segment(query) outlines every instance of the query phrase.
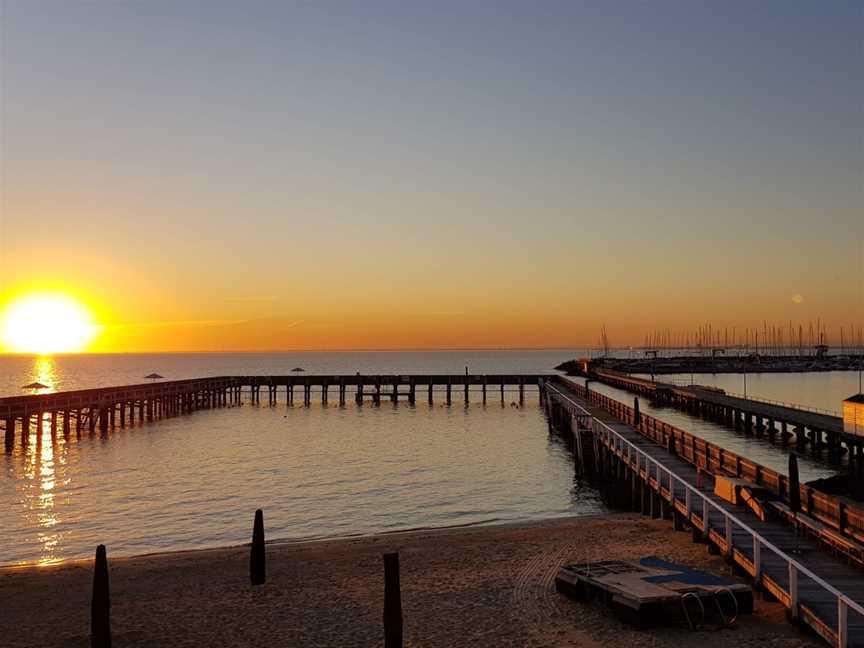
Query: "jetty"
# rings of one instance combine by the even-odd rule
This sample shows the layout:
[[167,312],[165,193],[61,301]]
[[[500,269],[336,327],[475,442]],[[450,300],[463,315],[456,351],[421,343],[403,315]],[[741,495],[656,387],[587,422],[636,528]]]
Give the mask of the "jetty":
[[[773,491],[780,500],[775,508],[783,510],[789,494],[789,479],[672,427],[657,424],[657,420],[569,380],[558,378],[544,383],[545,405],[551,426],[571,441],[578,470],[598,476],[615,500],[655,518],[671,518],[675,530],[691,529],[694,541],[705,543],[751,577],[755,587],[783,603],[792,619],[806,625],[835,647],[864,646],[864,581],[860,567],[851,565],[847,555],[836,557],[825,550],[822,540],[806,532],[793,512],[788,522],[781,515],[761,516],[748,505],[732,503],[714,493],[717,480],[725,475],[750,477],[749,481]],[[801,487],[802,508],[815,520],[819,515],[821,506],[811,488]],[[835,511],[826,515],[841,526],[845,524]],[[860,535],[861,528],[847,531]]]
[[[503,405],[509,393],[513,393],[520,404],[524,403],[526,391],[539,392],[542,381],[550,376],[541,374],[465,374],[409,375],[289,375],[229,376],[156,382],[133,385],[0,398],[0,423],[3,427],[6,451],[11,453],[19,436],[22,445],[28,444],[33,431],[41,431],[46,425],[54,438],[59,432],[66,436],[84,432],[108,434],[110,430],[135,423],[188,414],[198,410],[241,405],[245,402],[260,404],[264,393],[267,405],[275,406],[279,401],[293,406],[297,394],[305,405],[310,405],[315,395],[326,405],[332,392],[342,406],[350,398],[359,404],[380,405],[382,401],[415,403],[419,392],[431,405],[437,396],[450,406],[460,391],[466,404],[472,393],[478,393],[483,403],[497,396]],[[36,433],[36,441],[41,443],[41,433]]]
[[673,407],[757,437],[767,437],[771,442],[793,443],[801,450],[807,448],[816,457],[824,452],[831,463],[839,464],[844,456],[848,459],[849,471],[860,479],[864,473],[864,438],[844,432],[843,419],[832,412],[728,393],[723,390],[699,385],[682,385],[639,377],[611,370],[596,370],[587,374],[587,378],[646,397],[654,403]]
[[701,353],[678,354],[668,349],[642,349],[642,357],[614,357],[607,355],[595,358],[567,361],[557,368],[570,372],[587,364],[593,370],[608,370],[651,375],[699,373],[784,373],[858,370],[864,363],[864,357],[859,349],[846,353],[831,355],[828,348],[823,346],[816,349],[814,353],[804,353],[787,349],[787,353],[761,353],[735,348],[719,347],[703,349]]

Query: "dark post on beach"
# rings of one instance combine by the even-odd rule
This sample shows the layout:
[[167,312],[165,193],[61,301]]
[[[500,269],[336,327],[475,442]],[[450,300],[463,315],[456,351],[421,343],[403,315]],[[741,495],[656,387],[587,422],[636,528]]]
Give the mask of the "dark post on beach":
[[399,552],[384,554],[385,578],[385,596],[383,617],[385,640],[385,648],[402,648],[403,642],[403,624],[401,600],[401,592],[399,566]]
[[641,418],[639,401],[639,397],[634,397],[634,426],[639,426],[641,422]]
[[96,552],[91,609],[91,648],[111,648],[109,579],[106,549],[104,545],[98,545]]
[[263,511],[259,508],[255,513],[252,543],[250,557],[250,576],[252,585],[260,585],[266,583],[265,543],[264,536]]

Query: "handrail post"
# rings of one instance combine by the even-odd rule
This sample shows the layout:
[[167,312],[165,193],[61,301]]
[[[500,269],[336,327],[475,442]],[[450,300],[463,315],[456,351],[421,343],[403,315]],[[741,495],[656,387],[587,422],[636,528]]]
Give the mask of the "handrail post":
[[761,544],[757,535],[753,535],[753,552],[754,558],[753,562],[754,566],[754,578],[757,585],[761,584]]
[[727,513],[725,516],[725,535],[727,547],[726,555],[730,557],[733,555],[732,526],[732,522],[730,517]]
[[688,518],[688,522],[691,512],[691,507],[692,497],[690,488],[685,487],[685,506]]
[[702,496],[702,510],[703,532],[703,537],[708,540],[710,528],[708,517],[708,501],[706,496]]
[[837,635],[839,648],[846,648],[848,641],[847,610],[846,600],[838,596],[838,626]]
[[795,620],[798,616],[798,604],[797,569],[794,563],[790,559],[788,570],[790,609],[791,617]]

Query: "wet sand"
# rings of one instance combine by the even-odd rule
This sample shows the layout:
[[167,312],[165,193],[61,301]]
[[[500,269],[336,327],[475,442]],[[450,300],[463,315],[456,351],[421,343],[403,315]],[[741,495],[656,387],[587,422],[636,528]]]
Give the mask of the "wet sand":
[[[621,623],[604,607],[574,602],[554,592],[553,578],[558,566],[567,562],[608,559],[633,559],[652,554],[720,574],[732,575],[722,558],[708,555],[705,546],[691,543],[690,533],[674,533],[669,522],[622,514],[601,518],[572,518],[514,525],[445,529],[302,543],[267,545],[268,584],[254,589],[248,583],[249,546],[187,552],[165,553],[121,559],[112,557],[109,548],[114,646],[383,646],[382,626],[383,592],[382,552],[400,551],[405,643],[409,646],[699,646],[815,646],[822,645],[787,623],[781,605],[757,600],[755,615],[741,617],[732,629],[690,631],[679,627],[640,631]],[[3,646],[88,647],[92,565],[91,561],[48,567],[5,568],[0,571],[0,642]]]

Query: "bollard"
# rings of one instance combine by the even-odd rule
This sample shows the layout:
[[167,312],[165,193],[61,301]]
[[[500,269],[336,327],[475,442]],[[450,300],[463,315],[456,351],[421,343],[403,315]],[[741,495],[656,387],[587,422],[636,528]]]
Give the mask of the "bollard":
[[403,624],[401,600],[401,592],[399,568],[399,552],[384,554],[385,580],[385,594],[383,618],[385,642],[385,648],[402,648],[403,642]]
[[634,421],[633,425],[638,428],[641,422],[641,417],[639,401],[639,397],[634,397]]
[[111,648],[109,578],[106,549],[104,545],[98,545],[96,552],[94,569],[93,592],[91,606],[91,648]]
[[266,570],[265,547],[263,516],[263,511],[259,508],[255,513],[252,543],[250,557],[250,576],[252,585],[263,585],[266,581]]

